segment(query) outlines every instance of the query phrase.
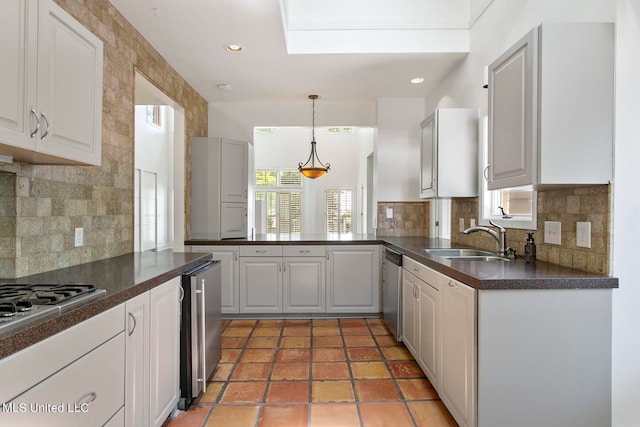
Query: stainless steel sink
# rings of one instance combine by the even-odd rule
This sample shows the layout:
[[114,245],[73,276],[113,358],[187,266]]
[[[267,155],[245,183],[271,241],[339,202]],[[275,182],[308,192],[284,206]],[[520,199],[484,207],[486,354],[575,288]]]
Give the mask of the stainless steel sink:
[[492,255],[485,256],[479,255],[473,256],[446,256],[445,258],[449,260],[456,261],[496,261],[500,262],[504,261],[506,262],[510,261],[510,259],[503,257]]
[[482,250],[463,248],[439,248],[435,249],[424,249],[424,251],[435,256],[447,257],[485,257],[496,256],[491,252]]

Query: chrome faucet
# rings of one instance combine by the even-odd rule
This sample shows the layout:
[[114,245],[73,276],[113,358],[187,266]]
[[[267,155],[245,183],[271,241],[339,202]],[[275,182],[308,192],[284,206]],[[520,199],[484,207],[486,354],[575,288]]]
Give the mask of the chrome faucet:
[[491,220],[488,222],[494,227],[498,229],[498,232],[495,231],[488,227],[480,226],[476,226],[468,228],[463,231],[464,234],[470,234],[474,232],[481,231],[486,232],[494,238],[498,244],[498,252],[499,256],[507,257],[508,258],[515,257],[515,250],[506,246],[506,232],[505,228],[495,223]]

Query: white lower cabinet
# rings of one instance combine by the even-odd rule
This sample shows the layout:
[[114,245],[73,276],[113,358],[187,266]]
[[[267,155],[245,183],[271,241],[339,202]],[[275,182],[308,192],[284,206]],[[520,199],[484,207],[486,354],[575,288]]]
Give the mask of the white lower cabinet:
[[327,247],[327,304],[326,311],[332,313],[380,313],[380,247],[376,245],[333,245]]
[[449,278],[443,287],[442,306],[442,347],[441,360],[442,370],[440,387],[438,390],[440,397],[460,426],[475,426],[476,393],[477,334],[476,323],[476,291],[470,287]]
[[380,313],[380,245],[274,245],[268,244],[231,246],[223,245],[192,245],[191,252],[212,252],[213,258],[222,260],[222,314],[249,313],[261,314],[276,313]]
[[212,260],[221,260],[221,312],[224,314],[235,313],[239,313],[239,248],[236,246],[230,246],[222,245],[216,246],[205,245],[201,246],[191,246],[191,252],[203,252],[212,253]]
[[125,412],[126,426],[136,427],[141,426],[161,426],[176,406],[179,398],[180,296],[181,292],[180,277],[176,277],[126,302],[127,313],[126,382],[127,386]]
[[118,416],[125,403],[124,393],[125,363],[124,303],[10,356],[0,361],[0,376],[2,380],[0,388],[0,400],[3,405],[0,414],[0,425],[15,426],[76,426],[80,427],[103,426]]
[[240,313],[312,313],[325,311],[325,247],[320,245],[300,246],[296,245],[288,246],[260,245],[262,246],[244,246],[240,248]]
[[435,388],[452,415],[460,426],[469,427],[476,425],[476,380],[477,346],[476,293],[475,289],[458,282],[407,257],[403,257],[403,341]]

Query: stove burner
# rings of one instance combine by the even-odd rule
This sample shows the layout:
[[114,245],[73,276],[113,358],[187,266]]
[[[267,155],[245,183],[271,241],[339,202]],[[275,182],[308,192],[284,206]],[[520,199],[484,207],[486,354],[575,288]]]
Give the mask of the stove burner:
[[29,310],[32,305],[55,305],[66,301],[78,296],[95,291],[95,287],[89,284],[79,285],[43,284],[5,284],[0,286],[0,300],[7,301],[20,302],[20,311]]
[[17,311],[15,304],[12,302],[6,302],[2,301],[1,303],[0,301],[0,317],[12,317],[16,315],[16,311]]

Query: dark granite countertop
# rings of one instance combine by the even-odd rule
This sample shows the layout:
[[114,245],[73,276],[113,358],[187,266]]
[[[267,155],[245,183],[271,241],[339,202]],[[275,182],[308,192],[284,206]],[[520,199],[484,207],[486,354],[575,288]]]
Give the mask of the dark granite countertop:
[[385,244],[394,247],[411,258],[431,268],[479,290],[518,289],[577,289],[618,288],[618,279],[610,276],[596,274],[538,261],[534,264],[527,264],[522,257],[506,262],[460,261],[448,260],[442,257],[431,255],[424,251],[425,248],[447,248],[451,247],[464,248],[468,246],[456,244],[452,245],[449,240],[441,239],[431,239],[420,237],[383,237]]
[[218,240],[206,238],[206,236],[192,236],[191,239],[184,242],[185,245],[267,245],[271,244],[286,245],[295,245],[306,244],[310,245],[341,244],[384,244],[383,238],[376,238],[376,236],[369,234],[313,234],[291,235],[263,235],[239,239],[228,239]]
[[212,258],[208,253],[183,253],[168,251],[155,252],[133,253],[34,275],[22,277],[14,280],[1,280],[5,283],[86,283],[107,291],[103,297],[81,304],[65,312],[26,325],[16,330],[0,335],[0,359],[27,347],[128,300],[175,277],[205,261]]
[[347,244],[382,244],[393,247],[415,260],[431,268],[479,290],[514,289],[573,289],[618,288],[618,278],[586,272],[539,261],[534,264],[528,264],[521,258],[506,262],[454,261],[425,253],[424,248],[464,248],[469,246],[454,244],[448,239],[434,239],[423,237],[383,237],[364,234],[334,236],[320,235],[285,236],[276,237],[259,235],[253,238],[220,240],[192,239],[185,242],[186,245],[260,245],[275,244],[279,245],[298,244],[322,245]]

